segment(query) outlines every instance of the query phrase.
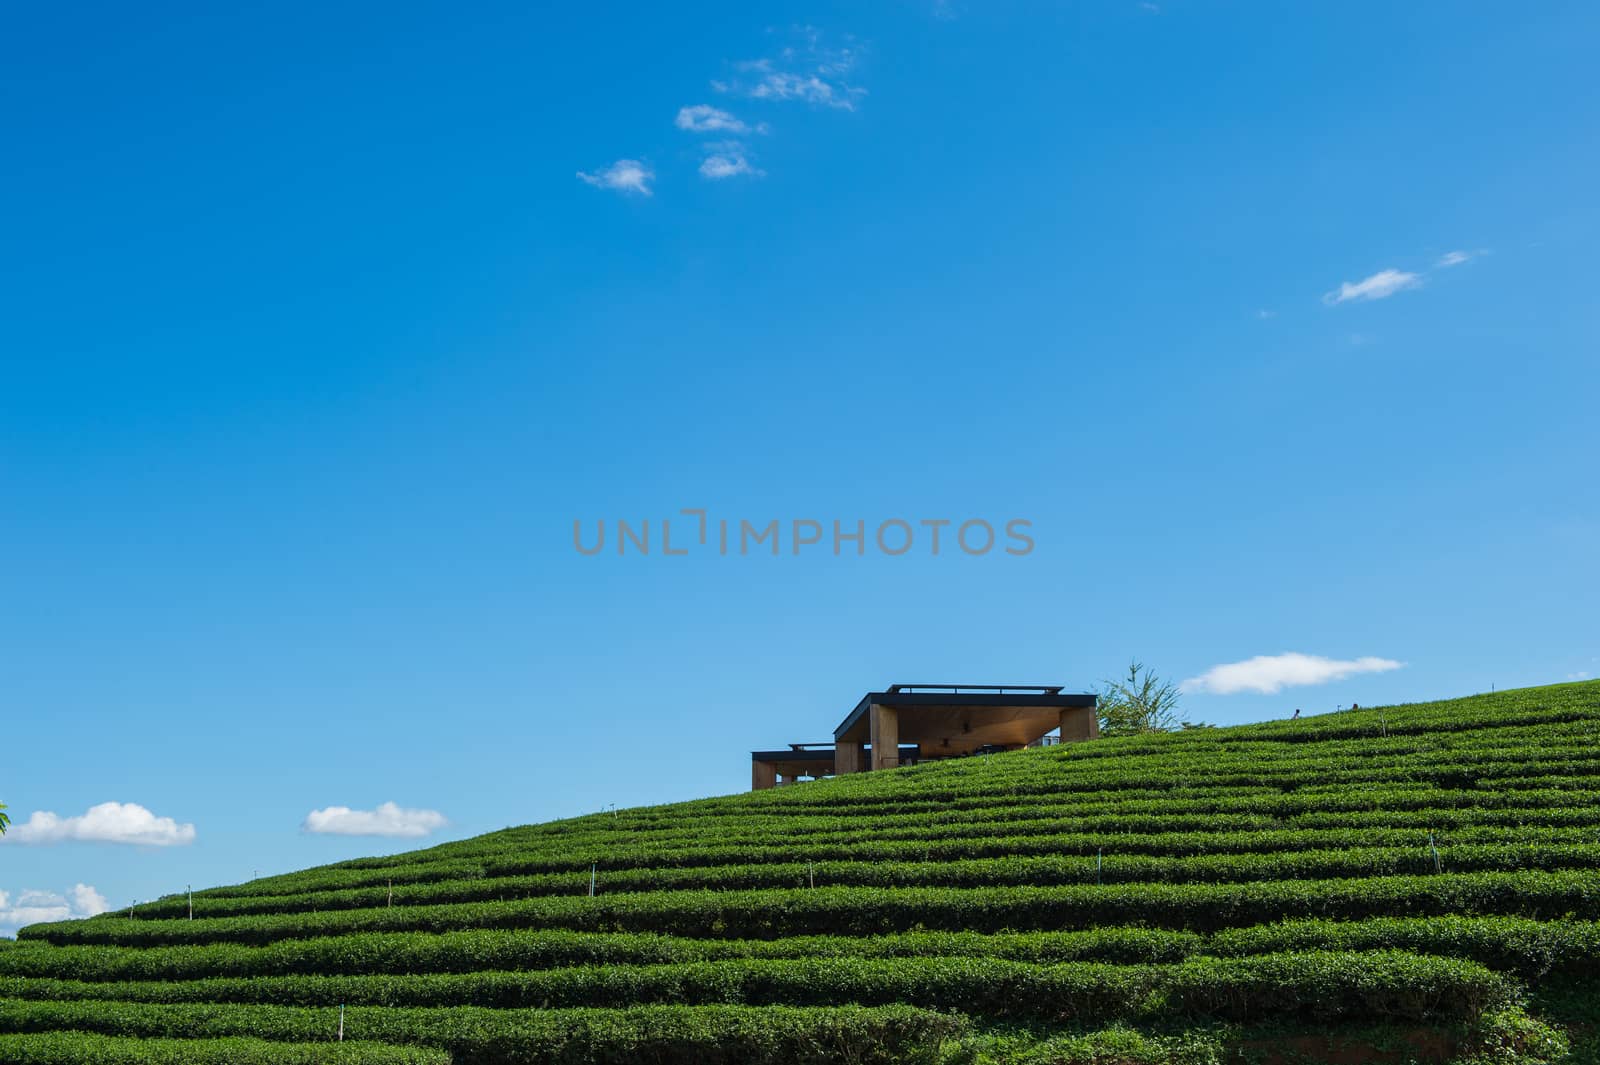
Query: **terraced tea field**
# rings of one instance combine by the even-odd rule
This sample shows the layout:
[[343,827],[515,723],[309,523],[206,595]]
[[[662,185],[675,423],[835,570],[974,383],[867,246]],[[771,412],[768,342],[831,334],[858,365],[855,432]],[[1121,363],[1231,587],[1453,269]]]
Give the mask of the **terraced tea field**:
[[1581,683],[1256,725],[1032,750],[508,830],[396,857],[352,861],[195,894],[193,920],[182,896],[83,921],[33,926],[0,951],[0,1061],[11,1063],[285,1062],[424,1063],[624,1062],[695,1063],[1294,1060],[1559,1060],[1570,1034],[1574,1060],[1591,1060],[1600,955],[1600,683]]

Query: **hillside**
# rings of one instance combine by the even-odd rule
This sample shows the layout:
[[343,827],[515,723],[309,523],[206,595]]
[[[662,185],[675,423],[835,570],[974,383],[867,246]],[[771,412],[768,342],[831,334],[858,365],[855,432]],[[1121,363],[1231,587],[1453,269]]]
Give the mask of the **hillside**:
[[1582,683],[1254,725],[1024,751],[507,830],[392,858],[359,860],[195,894],[193,920],[181,895],[90,920],[33,926],[0,952],[0,1061],[9,1063],[156,1062],[754,1063],[920,1061],[1124,1062],[1254,1060],[1555,1060],[1570,1030],[1574,1060],[1594,1060],[1592,1003],[1600,985],[1600,683]]

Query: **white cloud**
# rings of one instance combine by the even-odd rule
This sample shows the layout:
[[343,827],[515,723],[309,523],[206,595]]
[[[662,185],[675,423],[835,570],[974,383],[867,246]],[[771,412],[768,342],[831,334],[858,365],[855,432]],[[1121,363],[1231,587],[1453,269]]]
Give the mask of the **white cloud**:
[[720,180],[743,175],[754,177],[766,176],[764,171],[753,166],[749,163],[743,146],[736,141],[706,146],[710,152],[701,163],[699,171],[702,176],[712,180]]
[[576,176],[586,183],[596,187],[610,189],[628,194],[653,195],[649,183],[654,180],[655,174],[645,163],[631,159],[619,159],[609,167],[591,173],[579,171]]
[[1343,282],[1338,289],[1325,294],[1322,301],[1326,304],[1332,306],[1351,301],[1366,301],[1382,299],[1404,290],[1422,286],[1422,277],[1413,273],[1390,268],[1378,272],[1358,282]]
[[68,893],[69,903],[75,913],[91,916],[106,912],[109,908],[109,904],[103,895],[93,887],[79,882]]
[[196,834],[193,823],[180,824],[171,817],[159,817],[139,804],[113,802],[97,804],[81,815],[62,817],[51,811],[35,811],[26,822],[14,824],[8,833],[0,837],[0,842],[28,844],[47,844],[68,841],[97,842],[154,846],[188,845],[194,841]]
[[35,923],[93,916],[105,912],[109,908],[106,900],[94,887],[78,882],[65,896],[52,892],[30,889],[21,891],[13,904],[9,892],[0,891],[0,936],[14,936],[18,928]]
[[1248,660],[1215,666],[1198,676],[1184,681],[1179,687],[1186,693],[1203,692],[1226,695],[1245,691],[1271,694],[1287,687],[1319,685],[1359,674],[1384,672],[1401,668],[1403,663],[1388,659],[1369,656],[1347,661],[1292,652],[1270,656],[1257,656]]
[[775,56],[735,63],[735,78],[711,82],[716,91],[772,102],[796,101],[833,109],[854,110],[857,100],[866,90],[848,84],[847,77],[857,64],[858,53],[851,47],[836,48],[824,45],[820,32],[809,26],[796,29],[802,43],[784,47]]
[[415,838],[425,836],[447,824],[446,817],[437,811],[424,809],[405,809],[392,802],[385,802],[373,810],[357,810],[342,806],[333,806],[309,812],[303,823],[302,830],[310,833],[355,836],[377,836]]
[[1487,254],[1488,249],[1480,248],[1469,250],[1452,250],[1440,256],[1435,262],[1434,267],[1440,269],[1461,265]]
[[800,74],[767,70],[762,72],[762,77],[746,91],[751,98],[779,101],[795,100],[815,105],[850,110],[854,109],[857,92],[824,80],[815,74]]
[[709,105],[702,105],[681,107],[674,121],[678,129],[695,133],[711,133],[746,134],[751,132],[766,133],[769,129],[764,122],[752,127],[728,112]]

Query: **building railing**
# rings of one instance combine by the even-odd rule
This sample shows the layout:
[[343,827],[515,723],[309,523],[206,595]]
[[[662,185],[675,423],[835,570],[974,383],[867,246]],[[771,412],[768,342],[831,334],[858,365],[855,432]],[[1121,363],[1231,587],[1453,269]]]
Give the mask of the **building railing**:
[[1063,692],[1063,686],[1055,685],[1036,686],[1032,685],[965,685],[943,684],[896,684],[889,687],[886,693],[945,692],[958,693],[969,692],[1018,693],[1055,695]]

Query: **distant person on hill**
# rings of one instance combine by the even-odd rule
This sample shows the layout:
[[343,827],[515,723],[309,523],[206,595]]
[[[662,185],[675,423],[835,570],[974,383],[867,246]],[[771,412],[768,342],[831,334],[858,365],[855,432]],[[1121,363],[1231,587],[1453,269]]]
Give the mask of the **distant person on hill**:
[[1354,711],[1359,710],[1359,704],[1353,702],[1349,710]]
[[1301,708],[1296,708],[1293,713],[1292,720],[1300,718],[1301,714]]

